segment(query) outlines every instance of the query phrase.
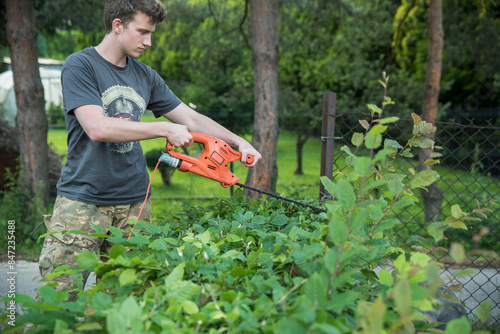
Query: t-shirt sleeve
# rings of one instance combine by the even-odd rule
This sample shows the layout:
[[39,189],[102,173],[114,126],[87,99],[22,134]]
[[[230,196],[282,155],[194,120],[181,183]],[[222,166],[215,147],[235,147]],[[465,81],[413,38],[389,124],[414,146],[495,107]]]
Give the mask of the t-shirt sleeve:
[[102,105],[102,101],[100,96],[93,67],[87,65],[78,58],[70,57],[66,61],[61,74],[61,80],[63,92],[63,103],[65,113],[72,113],[75,108],[85,105]]
[[150,100],[147,108],[152,111],[154,115],[158,118],[164,114],[169,112],[177,107],[181,102],[181,101],[175,94],[168,86],[158,73],[152,70],[153,74],[153,78],[151,94]]

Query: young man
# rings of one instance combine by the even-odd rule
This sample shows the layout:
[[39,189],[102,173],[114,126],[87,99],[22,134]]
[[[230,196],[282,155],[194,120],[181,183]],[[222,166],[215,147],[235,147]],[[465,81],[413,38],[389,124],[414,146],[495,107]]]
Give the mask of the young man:
[[[52,215],[45,216],[44,220],[49,232],[58,232],[45,238],[39,264],[41,275],[45,276],[61,265],[76,266],[75,256],[85,249],[99,253],[103,245],[103,238],[95,238],[80,234],[59,233],[64,230],[76,229],[86,232],[94,232],[94,225],[99,225],[106,234],[111,226],[126,228],[132,219],[149,220],[149,199],[140,218],[139,210],[145,198],[149,179],[145,160],[139,141],[152,138],[165,137],[174,147],[191,146],[193,142],[190,132],[200,132],[219,138],[242,152],[241,164],[252,168],[262,157],[249,143],[212,120],[196,112],[180,101],[155,71],[136,60],[151,43],[151,37],[156,25],[164,21],[166,17],[165,8],[156,0],[107,0],[104,11],[105,36],[99,45],[87,48],[68,57],[62,71],[63,98],[68,136],[68,147],[67,162],[62,169],[61,176],[57,186],[58,194]],[[149,123],[139,122],[146,109],[152,110],[156,117],[162,116],[171,121]],[[75,288],[73,277],[60,276],[58,290]],[[246,164],[246,157],[249,153],[256,158],[252,164]],[[69,299],[74,299],[77,293],[72,293]],[[89,274],[84,273],[84,284]]]

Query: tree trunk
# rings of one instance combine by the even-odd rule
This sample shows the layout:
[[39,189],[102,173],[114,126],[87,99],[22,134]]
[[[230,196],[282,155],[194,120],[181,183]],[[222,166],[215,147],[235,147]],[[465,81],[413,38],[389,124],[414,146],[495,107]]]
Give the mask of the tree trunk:
[[43,206],[47,208],[49,195],[48,170],[48,153],[47,136],[48,126],[45,111],[45,104],[41,79],[39,74],[37,44],[37,33],[34,21],[32,4],[30,0],[6,0],[7,28],[7,36],[12,64],[17,107],[16,127],[19,136],[20,162],[27,181],[28,186],[32,196],[41,199]]
[[[442,63],[443,41],[442,10],[442,0],[429,0],[429,45],[427,67],[426,71],[425,94],[422,112],[422,119],[430,123],[435,124],[437,115]],[[439,219],[442,205],[442,193],[437,184],[438,183],[434,183],[425,190],[421,191],[423,197],[426,217],[427,222],[435,221]],[[421,170],[428,169],[433,168],[423,163],[430,158],[434,148],[428,148],[426,149],[419,149],[419,164]],[[428,137],[435,139],[434,132]]]
[[302,130],[299,125],[299,129],[297,134],[296,149],[297,162],[296,169],[294,173],[294,174],[299,175],[303,175],[303,171],[302,162],[303,156],[302,158],[303,147],[307,139],[303,140]]
[[[262,155],[262,160],[253,168],[249,170],[246,184],[261,190],[275,192],[277,180],[277,145],[279,133],[278,114],[278,62],[279,58],[278,49],[278,0],[250,0],[252,31],[252,64],[254,75],[255,112],[254,116],[253,145]],[[249,192],[245,194],[253,198],[258,197],[257,193]]]

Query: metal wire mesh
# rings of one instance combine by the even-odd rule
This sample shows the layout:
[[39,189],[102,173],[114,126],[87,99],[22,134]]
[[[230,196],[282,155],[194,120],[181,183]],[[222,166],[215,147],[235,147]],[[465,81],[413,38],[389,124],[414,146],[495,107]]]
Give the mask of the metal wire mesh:
[[[441,175],[438,184],[443,200],[437,204],[441,211],[441,217],[449,216],[451,205],[458,204],[465,212],[471,212],[479,206],[493,199],[500,200],[500,135],[499,118],[500,110],[492,110],[472,115],[458,111],[447,112],[446,122],[436,122],[437,131],[435,136],[436,148],[442,155],[439,165],[434,168]],[[455,263],[445,252],[437,253],[438,259],[446,265],[441,276],[449,286],[459,286],[457,293],[469,314],[473,318],[479,305],[490,298],[492,305],[492,323],[500,324],[500,263],[497,258],[500,253],[500,225],[500,209],[488,213],[488,218],[478,222],[471,222],[466,230],[453,230],[445,233],[444,246],[448,246],[453,242],[459,242],[465,246],[467,252],[466,261],[460,264]],[[339,149],[343,145],[352,146],[351,139],[354,132],[365,133],[358,120],[370,120],[370,115],[357,111],[349,111],[336,114],[335,131],[334,170],[340,170],[345,166],[344,157]],[[424,207],[418,205],[407,209],[398,216],[404,224],[394,230],[396,236],[402,240],[425,232],[426,225]],[[401,119],[395,128],[390,130],[385,136],[404,145],[411,136],[413,124],[413,119]],[[409,166],[418,170],[418,158],[401,160],[399,168],[408,170]],[[416,196],[422,196],[416,191]]]

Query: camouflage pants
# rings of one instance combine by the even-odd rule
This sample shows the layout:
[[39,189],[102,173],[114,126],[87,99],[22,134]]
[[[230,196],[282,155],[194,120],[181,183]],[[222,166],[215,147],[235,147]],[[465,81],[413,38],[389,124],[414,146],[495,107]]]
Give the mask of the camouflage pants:
[[[93,237],[84,234],[60,233],[64,230],[78,230],[90,233],[96,233],[92,224],[100,226],[107,235],[110,225],[125,230],[131,230],[130,221],[138,218],[142,203],[129,205],[101,206],[92,205],[72,200],[58,195],[54,205],[53,214],[43,216],[48,232],[58,232],[50,235],[45,238],[39,261],[39,269],[43,278],[58,266],[65,265],[72,267],[77,266],[76,257],[83,250],[94,251],[98,256],[101,252],[106,253],[113,246],[103,238]],[[53,280],[58,281],[57,292],[66,289],[74,290],[77,286],[74,281],[74,275],[63,275]],[[149,221],[151,203],[149,198],[139,220]],[[90,273],[85,270],[82,274],[84,287]],[[69,300],[75,300],[77,292],[71,292]]]

